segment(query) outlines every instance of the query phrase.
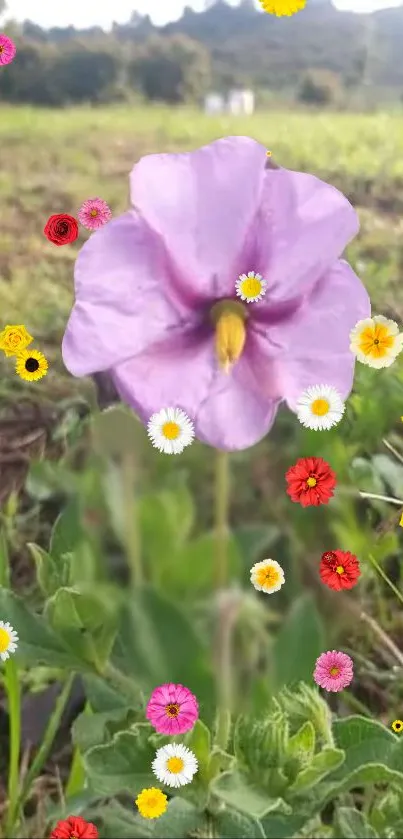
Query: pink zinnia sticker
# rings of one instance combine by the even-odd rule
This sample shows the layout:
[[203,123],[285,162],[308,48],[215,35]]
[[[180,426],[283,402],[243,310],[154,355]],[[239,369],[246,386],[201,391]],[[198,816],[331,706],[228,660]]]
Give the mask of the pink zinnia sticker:
[[0,65],[6,65],[12,62],[16,54],[16,47],[13,41],[9,37],[4,34],[0,33]]
[[85,200],[78,213],[78,219],[83,226],[90,230],[94,230],[98,229],[108,222],[112,218],[112,213],[108,204],[102,199],[98,197]]
[[319,686],[328,691],[337,692],[341,691],[351,683],[354,674],[353,669],[353,660],[346,654],[340,651],[333,650],[321,654],[317,660],[313,676],[315,681]]
[[188,689],[180,684],[167,683],[154,690],[148,703],[146,711],[146,716],[158,733],[169,735],[181,734],[191,729],[198,718],[199,712],[197,699]]

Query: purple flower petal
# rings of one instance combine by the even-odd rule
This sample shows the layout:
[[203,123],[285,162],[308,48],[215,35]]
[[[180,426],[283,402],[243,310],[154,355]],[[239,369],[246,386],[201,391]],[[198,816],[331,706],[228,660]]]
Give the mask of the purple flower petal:
[[260,273],[269,285],[266,295],[255,307],[256,314],[264,313],[275,303],[300,296],[313,288],[315,284],[342,254],[347,244],[358,233],[359,223],[355,210],[342,193],[332,186],[309,174],[280,169],[266,171],[258,213],[245,245],[241,263],[237,266],[243,271],[253,270]]
[[131,172],[131,200],[152,228],[161,234],[182,278],[183,293],[191,295],[194,300],[233,295],[237,277],[235,263],[237,251],[241,249],[249,227],[258,208],[267,150],[261,145],[248,137],[230,137],[219,140],[192,153],[150,155],[141,159]]
[[182,335],[149,349],[143,354],[121,364],[113,370],[114,383],[123,400],[131,405],[145,424],[153,413],[165,406],[174,406],[183,409],[194,423],[197,437],[211,446],[228,450],[244,449],[254,444],[266,434],[274,420],[280,397],[277,360],[268,356],[267,344],[261,336],[250,334],[244,353],[228,375],[220,371],[215,356],[213,335],[201,331],[199,335],[192,333]]
[[[181,328],[184,315],[169,296],[169,269],[165,252],[160,242],[144,221],[131,211],[110,222],[92,235],[81,251],[76,261],[75,276],[76,302],[69,320],[62,345],[63,361],[73,375],[80,376],[108,369],[129,357],[143,351],[146,347],[176,328]],[[191,316],[188,312],[187,323],[191,322]]]
[[309,297],[301,311],[287,322],[269,329],[270,338],[283,344],[282,357],[284,361],[282,365],[282,392],[290,408],[296,411],[296,404],[299,397],[306,388],[322,382],[333,386],[338,390],[342,398],[346,399],[352,389],[355,359],[349,348],[349,333],[357,321],[370,316],[371,310],[369,297],[359,278],[345,261],[339,260],[323,278]]

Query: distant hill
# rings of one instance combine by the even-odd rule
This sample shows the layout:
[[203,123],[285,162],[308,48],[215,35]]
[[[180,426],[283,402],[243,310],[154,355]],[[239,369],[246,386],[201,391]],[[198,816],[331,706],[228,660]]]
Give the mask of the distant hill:
[[308,0],[306,8],[291,18],[277,18],[256,9],[253,0],[243,0],[238,7],[229,6],[222,0],[218,0],[212,6],[200,14],[187,7],[181,19],[162,28],[154,27],[149,19],[134,15],[131,26],[115,26],[115,32],[120,37],[143,41],[154,32],[170,35],[182,33],[204,44],[212,56],[215,74],[224,84],[228,73],[233,79],[234,67],[241,81],[260,86],[295,86],[303,72],[312,69],[332,71],[349,83],[370,83],[376,86],[403,88],[403,6],[366,15],[338,11],[329,0]]
[[[159,44],[186,42],[185,53],[193,45],[205,70],[207,66],[212,87],[223,91],[236,85],[251,86],[258,91],[282,97],[296,94],[300,100],[318,104],[343,102],[344,91],[370,91],[369,105],[385,98],[401,99],[403,92],[403,6],[365,15],[338,11],[329,0],[307,0],[306,8],[290,18],[277,18],[256,7],[255,0],[242,0],[237,7],[230,6],[223,0],[214,0],[204,12],[198,13],[187,7],[180,19],[163,27],[154,26],[149,17],[134,12],[126,25],[114,24],[111,35],[96,27],[80,31],[73,27],[44,30],[30,21],[17,30],[27,48],[13,74],[10,69],[0,89],[0,94],[11,100],[55,102],[75,101],[86,96],[93,101],[109,101],[117,89],[128,85],[128,66],[146,51],[159,35]],[[171,56],[160,65],[153,64],[152,87],[164,72],[171,72],[177,46],[172,46]],[[324,77],[332,92],[328,99],[318,99],[318,89],[311,87]],[[88,49],[101,51],[92,63],[93,78],[90,84]],[[59,69],[46,74],[46,67],[38,65],[49,60],[54,68],[60,56]],[[68,62],[78,64],[68,69],[72,81],[64,84]],[[49,92],[52,73],[55,79],[54,92]],[[82,51],[80,68],[76,50]],[[64,81],[57,86],[58,72]],[[37,92],[41,87],[43,95],[39,101]],[[147,64],[148,86],[151,69]],[[35,77],[33,61],[39,69]],[[186,62],[181,70],[186,78]],[[308,95],[300,96],[303,87]],[[122,49],[115,49],[117,40]],[[137,76],[131,74],[135,85]]]

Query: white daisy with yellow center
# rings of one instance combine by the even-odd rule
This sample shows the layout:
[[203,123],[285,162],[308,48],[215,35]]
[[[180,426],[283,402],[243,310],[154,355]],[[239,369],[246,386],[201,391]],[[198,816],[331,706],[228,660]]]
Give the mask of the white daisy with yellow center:
[[183,410],[176,408],[165,408],[152,415],[148,423],[148,435],[154,447],[158,448],[162,452],[168,454],[178,454],[182,452],[184,448],[192,443],[194,438],[194,427],[192,422]]
[[256,590],[269,594],[276,592],[281,588],[285,581],[285,578],[283,570],[279,563],[271,559],[267,559],[253,565],[250,571],[250,578],[253,585]]
[[381,315],[359,321],[350,333],[350,349],[360,362],[376,369],[388,367],[393,363],[403,347],[403,333],[399,333],[399,328],[396,322]]
[[8,659],[17,649],[19,639],[18,635],[9,622],[0,621],[0,658],[4,661]]
[[179,787],[190,783],[198,770],[198,762],[194,754],[188,748],[181,744],[171,743],[158,749],[155,758],[152,763],[152,769],[158,780],[162,783],[172,787]]
[[301,395],[297,402],[297,416],[302,425],[313,430],[328,430],[333,426],[339,423],[345,410],[345,406],[341,397],[337,390],[331,386],[327,385],[316,385],[306,389]]
[[240,275],[235,285],[236,293],[241,299],[243,301],[250,303],[257,302],[263,298],[267,289],[267,284],[260,274],[250,271],[249,273]]

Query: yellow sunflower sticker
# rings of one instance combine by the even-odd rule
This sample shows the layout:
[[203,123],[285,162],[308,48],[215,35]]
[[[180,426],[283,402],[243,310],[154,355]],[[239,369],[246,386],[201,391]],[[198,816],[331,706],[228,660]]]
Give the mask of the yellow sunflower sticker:
[[394,721],[391,726],[394,732],[396,733],[400,733],[403,729],[403,721],[398,719]]
[[261,5],[265,12],[278,16],[291,16],[302,10],[306,5],[306,0],[260,0]]
[[32,349],[31,351],[25,350],[17,355],[16,368],[16,374],[26,381],[35,381],[45,376],[48,370],[48,363],[44,355],[40,351]]

